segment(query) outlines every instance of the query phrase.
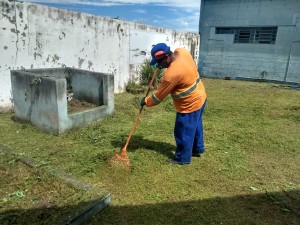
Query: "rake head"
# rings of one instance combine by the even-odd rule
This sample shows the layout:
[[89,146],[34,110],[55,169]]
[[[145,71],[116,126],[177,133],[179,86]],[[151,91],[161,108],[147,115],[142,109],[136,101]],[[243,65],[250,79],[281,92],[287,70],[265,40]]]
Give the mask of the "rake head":
[[112,166],[130,167],[131,165],[129,159],[127,155],[126,150],[127,149],[123,148],[120,153],[116,153],[109,161]]
[[115,155],[119,160],[124,161],[129,161],[129,159],[127,155],[127,152],[125,148],[123,148],[120,153],[116,153],[116,155]]

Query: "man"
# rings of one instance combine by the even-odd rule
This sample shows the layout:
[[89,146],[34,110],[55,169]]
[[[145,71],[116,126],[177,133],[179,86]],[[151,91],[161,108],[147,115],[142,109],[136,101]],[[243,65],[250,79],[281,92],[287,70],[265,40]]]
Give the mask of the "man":
[[191,156],[199,157],[204,151],[204,144],[202,120],[202,116],[206,102],[206,92],[197,70],[196,66],[190,53],[185,48],[177,48],[173,53],[165,43],[159,43],[154,46],[151,51],[152,60],[150,64],[157,66],[160,68],[167,68],[162,79],[161,83],[155,92],[150,96],[141,98],[141,106],[145,105],[149,107],[157,105],[169,94],[172,96],[174,105],[177,111],[174,132],[176,147],[175,157],[169,162],[176,164],[191,164]]

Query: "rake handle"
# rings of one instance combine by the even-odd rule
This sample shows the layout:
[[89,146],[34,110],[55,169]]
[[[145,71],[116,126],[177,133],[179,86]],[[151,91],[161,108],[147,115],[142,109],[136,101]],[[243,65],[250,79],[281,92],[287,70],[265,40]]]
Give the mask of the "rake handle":
[[[127,147],[129,143],[133,133],[136,127],[142,111],[144,106],[141,106],[141,107],[138,114],[136,119],[134,123],[130,133],[128,137],[125,145],[123,149],[122,148],[122,153],[125,154],[126,154]],[[152,85],[159,69],[157,68],[156,68],[153,75],[148,87],[148,89],[146,93],[145,97],[147,97],[150,91]]]

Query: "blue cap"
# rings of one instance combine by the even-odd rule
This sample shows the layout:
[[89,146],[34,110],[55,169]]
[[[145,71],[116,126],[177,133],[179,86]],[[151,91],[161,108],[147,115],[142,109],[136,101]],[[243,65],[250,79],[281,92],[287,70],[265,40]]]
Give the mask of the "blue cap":
[[152,61],[151,59],[150,65],[154,65],[158,62],[157,61],[155,57],[155,54],[159,52],[164,53],[164,54],[169,52],[170,51],[170,47],[165,44],[166,43],[159,43],[154,46],[153,47],[151,51]]

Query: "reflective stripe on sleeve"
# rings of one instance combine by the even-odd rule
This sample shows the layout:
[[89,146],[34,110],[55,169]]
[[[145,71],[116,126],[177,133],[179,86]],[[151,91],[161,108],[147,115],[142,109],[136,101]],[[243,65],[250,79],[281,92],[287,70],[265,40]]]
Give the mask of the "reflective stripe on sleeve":
[[152,100],[156,103],[159,104],[161,101],[156,97],[154,93],[151,95]]
[[202,80],[200,80],[200,76],[199,75],[196,81],[192,86],[185,90],[181,92],[175,94],[171,94],[172,98],[175,99],[182,98],[188,95],[194,91],[197,87],[198,83]]

